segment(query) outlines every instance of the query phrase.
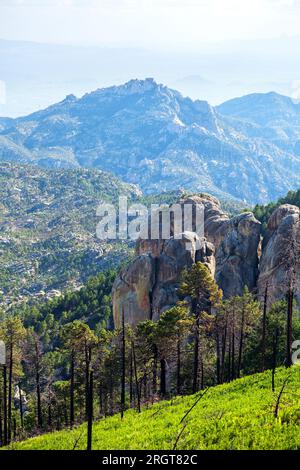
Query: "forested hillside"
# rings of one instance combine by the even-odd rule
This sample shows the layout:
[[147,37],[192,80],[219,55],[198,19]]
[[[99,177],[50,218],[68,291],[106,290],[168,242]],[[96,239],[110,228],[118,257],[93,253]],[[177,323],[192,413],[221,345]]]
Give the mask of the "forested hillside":
[[[161,315],[158,321],[147,320],[139,323],[135,329],[124,323],[114,330],[111,320],[111,304],[110,293],[115,274],[111,272],[103,274],[90,281],[85,289],[33,308],[27,307],[0,316],[0,339],[5,342],[7,349],[7,376],[9,392],[7,396],[7,428],[1,416],[0,423],[3,430],[1,441],[2,445],[39,434],[78,426],[90,417],[90,404],[92,399],[94,420],[101,419],[132,408],[137,412],[155,402],[177,395],[189,395],[216,385],[231,382],[246,375],[269,369],[273,371],[269,376],[267,388],[275,392],[268,397],[274,396],[278,386],[275,368],[281,365],[291,366],[291,349],[287,347],[287,338],[300,336],[300,322],[296,315],[292,316],[292,324],[287,323],[287,313],[290,307],[285,300],[274,303],[265,316],[262,306],[246,288],[243,295],[224,300],[221,292],[204,264],[199,263],[183,273],[180,286],[181,302]],[[3,404],[3,376],[0,380],[0,392]],[[192,309],[184,299],[188,297],[192,298]],[[140,446],[138,437],[131,446]],[[71,442],[65,438],[65,446]]]
[[133,200],[141,194],[134,186],[126,185],[112,175],[99,171],[76,169],[78,170],[44,170],[38,167],[28,165],[22,166],[3,162],[0,167],[0,261],[1,265],[0,284],[0,301],[4,307],[30,299],[35,301],[55,297],[65,290],[74,290],[85,284],[90,276],[95,276],[101,271],[116,266],[130,254],[130,247],[128,243],[122,244],[115,241],[104,243],[96,237],[96,209],[102,201],[117,203],[119,195],[124,195]]

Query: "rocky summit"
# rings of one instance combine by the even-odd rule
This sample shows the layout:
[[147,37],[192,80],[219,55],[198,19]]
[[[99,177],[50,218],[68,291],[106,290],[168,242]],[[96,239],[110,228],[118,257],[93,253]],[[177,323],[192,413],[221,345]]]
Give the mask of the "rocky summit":
[[[244,287],[257,294],[261,300],[264,296],[266,281],[269,285],[270,301],[277,300],[284,297],[288,288],[289,270],[293,269],[298,299],[300,292],[300,282],[299,247],[300,241],[299,218],[299,208],[291,205],[283,205],[276,209],[269,221],[267,233],[263,239],[260,223],[250,211],[231,218],[222,211],[219,201],[215,197],[203,195],[187,197],[179,202],[183,203],[204,204],[204,230],[205,238],[200,244],[196,232],[184,232],[181,239],[171,238],[167,240],[138,240],[136,246],[136,259],[121,271],[114,284],[112,294],[114,319],[115,325],[119,326],[123,313],[127,323],[134,325],[141,321],[149,319],[157,320],[162,312],[175,305],[179,299],[177,292],[182,271],[199,261],[207,265],[226,298],[242,294]],[[185,248],[189,242],[189,251]],[[295,258],[298,263],[295,268]]]
[[232,198],[252,204],[274,200],[300,185],[300,105],[295,103],[289,98],[274,93],[253,95],[230,101],[218,107],[213,107],[207,102],[183,97],[180,93],[160,84],[150,78],[145,80],[132,80],[125,84],[97,90],[80,98],[70,95],[60,102],[45,109],[21,118],[0,120],[0,160],[39,164],[44,167],[73,167],[96,168],[113,173],[126,182],[137,184],[144,193],[155,193],[183,188],[190,192],[207,192],[221,198]]

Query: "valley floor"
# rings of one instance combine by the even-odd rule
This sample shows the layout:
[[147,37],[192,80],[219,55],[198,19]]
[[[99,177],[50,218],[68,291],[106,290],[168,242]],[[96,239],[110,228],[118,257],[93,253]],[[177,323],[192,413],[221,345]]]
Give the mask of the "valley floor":
[[[203,392],[187,397],[177,397],[172,400],[158,403],[139,413],[131,409],[125,413],[123,420],[117,415],[94,423],[93,450],[172,450],[177,441],[177,450],[212,450],[216,449],[229,450],[255,449],[266,450],[300,450],[300,366],[295,366],[289,370],[282,368],[276,370],[276,391],[272,392],[270,371],[236,380],[231,383],[213,387],[207,391],[185,418],[184,417]],[[10,445],[10,450],[64,450],[85,449],[86,443],[86,424],[75,429],[52,433]],[[274,415],[278,396],[287,377],[286,385],[281,396],[277,419]]]

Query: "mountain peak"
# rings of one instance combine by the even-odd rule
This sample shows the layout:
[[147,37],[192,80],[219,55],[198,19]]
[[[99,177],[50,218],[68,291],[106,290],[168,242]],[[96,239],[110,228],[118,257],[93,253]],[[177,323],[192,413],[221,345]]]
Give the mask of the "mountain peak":
[[101,88],[90,93],[87,93],[84,97],[95,95],[101,95],[110,94],[119,96],[128,95],[138,94],[142,94],[146,92],[166,88],[162,85],[157,83],[153,78],[146,78],[144,79],[132,79],[124,84]]
[[120,87],[118,88],[121,88],[125,90],[129,93],[135,94],[136,93],[143,93],[149,91],[154,90],[162,86],[162,85],[157,84],[157,82],[152,78],[147,78],[143,80],[135,79],[133,79],[129,81]]
[[72,102],[77,101],[77,97],[73,94],[70,94],[66,96],[63,102]]

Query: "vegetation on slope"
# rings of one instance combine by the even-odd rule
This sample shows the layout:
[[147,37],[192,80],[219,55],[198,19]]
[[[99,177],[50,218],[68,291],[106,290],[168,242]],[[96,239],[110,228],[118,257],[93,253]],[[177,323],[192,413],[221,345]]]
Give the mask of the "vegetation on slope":
[[97,275],[101,271],[120,264],[130,251],[129,245],[117,242],[105,243],[96,237],[96,226],[98,222],[96,210],[101,201],[116,203],[121,194],[133,199],[140,194],[134,186],[125,184],[112,175],[99,171],[77,169],[73,170],[45,170],[35,166],[0,163],[0,257],[1,268],[0,279],[0,302],[5,306],[28,299],[45,299],[54,297],[65,289],[74,290],[86,283],[89,277]]
[[[300,450],[299,426],[300,422],[299,395],[300,367],[296,365],[291,369],[278,369],[276,373],[276,390],[272,393],[271,382],[271,372],[253,375],[211,388],[203,396],[203,390],[192,396],[174,398],[173,400],[158,403],[147,409],[143,409],[140,415],[134,410],[127,411],[122,421],[119,414],[102,420],[94,424],[93,443],[93,450],[165,449],[172,450],[177,440],[176,449],[204,450],[221,449],[227,450],[254,449],[266,450],[277,449]],[[74,429],[45,435],[12,445],[10,449],[21,450],[69,450],[86,448],[86,424]],[[276,404],[285,379],[286,384],[281,397],[276,417]],[[199,399],[197,405],[191,410],[192,405]]]
[[89,279],[86,285],[77,291],[71,292],[67,292],[63,295],[43,303],[39,303],[33,306],[24,305],[18,307],[17,311],[23,318],[25,327],[33,327],[37,333],[42,333],[43,329],[49,332],[53,340],[53,334],[55,329],[52,328],[56,321],[60,326],[79,319],[87,323],[90,327],[94,328],[97,326],[108,327],[112,320],[111,297],[112,286],[116,275],[115,271],[110,270]]
[[[260,304],[246,288],[242,295],[224,301],[206,266],[200,262],[183,273],[180,291],[183,296],[190,295],[192,302],[192,309],[183,301],[161,315],[158,321],[147,320],[138,324],[134,329],[125,324],[114,330],[105,329],[110,313],[109,294],[114,274],[101,275],[90,283],[87,289],[71,296],[67,295],[38,309],[30,309],[0,317],[0,337],[7,345],[8,389],[16,391],[4,401],[2,376],[0,379],[0,401],[8,404],[7,432],[3,433],[2,445],[37,435],[78,426],[87,420],[91,393],[93,392],[94,418],[98,419],[114,415],[131,408],[139,409],[152,403],[173,396],[189,395],[216,385],[232,382],[237,378],[283,364],[289,365],[293,338],[299,338],[300,323],[295,314],[290,325],[287,321],[287,303],[283,301],[275,303],[267,313],[264,340],[262,334],[263,318]],[[88,316],[89,311],[95,315]]]
[[294,205],[300,207],[300,189],[296,191],[289,191],[286,196],[281,198],[276,202],[271,202],[266,205],[256,205],[254,209],[254,214],[257,219],[262,223],[264,231],[266,230],[268,221],[274,210],[278,207],[283,204],[289,204]]

